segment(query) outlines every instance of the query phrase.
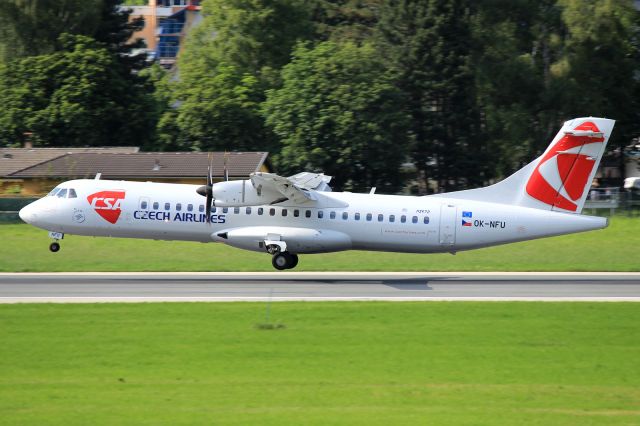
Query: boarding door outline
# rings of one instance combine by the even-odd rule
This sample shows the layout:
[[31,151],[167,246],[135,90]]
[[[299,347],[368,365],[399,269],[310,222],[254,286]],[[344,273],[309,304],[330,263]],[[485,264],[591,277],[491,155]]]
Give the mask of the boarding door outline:
[[457,206],[448,204],[441,205],[440,216],[439,243],[443,246],[455,246],[456,230]]

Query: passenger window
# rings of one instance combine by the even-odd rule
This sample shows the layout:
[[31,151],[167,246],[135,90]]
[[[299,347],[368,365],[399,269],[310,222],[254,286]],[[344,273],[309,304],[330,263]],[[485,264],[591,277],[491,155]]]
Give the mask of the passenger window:
[[216,207],[212,207],[211,212],[212,213],[216,213],[217,209]]
[[429,217],[427,216],[425,216],[423,220],[424,224],[429,224]]
[[235,207],[234,209],[234,213],[237,214],[241,213],[240,212],[240,208],[239,207]]
[[140,208],[144,210],[146,210],[148,205],[147,201],[142,201],[140,204]]
[[77,198],[76,191],[73,189],[69,189],[68,198]]
[[360,213],[355,213],[354,218],[357,221],[361,220],[360,219]]
[[347,220],[348,218],[348,212],[343,212],[342,214],[342,218],[343,220]]
[[336,216],[336,212],[335,211],[331,211],[330,214],[330,219],[335,219]]
[[270,216],[274,216],[275,214],[275,208],[271,208],[269,212]]
[[204,205],[201,204],[200,206],[199,204],[198,211],[202,213],[203,212],[205,211]]
[[369,212],[366,216],[366,220],[369,221],[373,220],[372,219],[372,214],[370,213]]
[[406,217],[407,216],[403,215],[401,217],[401,223],[405,223],[406,221]]
[[176,211],[181,211],[182,209],[182,205],[181,203],[177,203],[176,206]]
[[395,222],[395,215],[390,215],[389,218],[389,222]]
[[383,214],[378,214],[378,221],[381,222],[385,219],[384,218]]
[[222,212],[226,214],[226,212],[227,214],[229,209],[226,207],[225,206],[222,210]]
[[257,211],[258,215],[263,215],[263,213],[264,209],[261,207],[257,209],[259,210]]
[[252,210],[251,207],[246,207],[246,214],[249,215],[250,215]]
[[282,216],[285,217],[286,217],[288,213],[287,209],[283,209],[282,212]]
[[170,203],[165,203],[164,205],[164,209],[166,210],[170,210]]
[[320,210],[318,212],[318,218],[321,219],[323,218],[323,212],[324,211]]
[[158,210],[159,208],[159,204],[158,202],[154,202],[153,204],[153,208],[154,210]]
[[66,198],[67,189],[62,189],[57,193],[57,197],[60,198]]
[[418,222],[418,218],[417,216],[413,216],[412,219],[412,223],[416,224]]
[[305,212],[305,216],[306,218],[310,218],[311,216],[311,212],[310,210],[306,210]]
[[299,210],[295,209],[293,212],[293,216],[295,217],[299,217],[299,212],[300,214]]
[[187,207],[187,211],[191,212],[192,210],[193,212],[193,206],[192,204],[188,204]]

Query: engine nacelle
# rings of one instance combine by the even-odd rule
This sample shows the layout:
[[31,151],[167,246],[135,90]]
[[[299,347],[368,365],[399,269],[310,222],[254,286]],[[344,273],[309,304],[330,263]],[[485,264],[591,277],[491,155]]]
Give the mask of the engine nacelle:
[[267,205],[282,198],[282,194],[272,190],[267,190],[260,187],[255,188],[250,180],[235,180],[215,183],[212,187],[212,194],[215,201],[215,206],[220,207],[229,207],[248,206]]
[[338,231],[319,229],[254,226],[250,227],[234,228],[217,232],[211,235],[214,240],[242,249],[263,252],[267,250],[265,242],[276,241],[285,243],[287,251],[298,254],[305,253],[320,253],[338,251],[351,249],[352,243],[349,236]]

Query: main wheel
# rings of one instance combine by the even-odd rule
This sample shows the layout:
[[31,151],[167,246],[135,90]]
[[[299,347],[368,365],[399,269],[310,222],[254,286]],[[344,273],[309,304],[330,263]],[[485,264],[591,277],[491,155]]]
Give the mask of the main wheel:
[[292,269],[296,267],[298,263],[298,255],[294,254],[291,254],[292,262],[291,267],[290,265],[289,269]]
[[292,256],[289,252],[281,252],[274,255],[272,259],[272,264],[275,268],[279,270],[283,270],[291,268],[293,264],[294,260]]
[[54,242],[50,244],[49,248],[51,252],[58,252],[60,249],[60,244],[56,242]]

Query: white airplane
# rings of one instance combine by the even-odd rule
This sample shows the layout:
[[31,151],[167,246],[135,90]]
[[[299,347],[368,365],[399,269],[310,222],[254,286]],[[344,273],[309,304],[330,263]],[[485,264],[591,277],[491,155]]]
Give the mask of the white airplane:
[[213,184],[210,169],[205,186],[143,182],[87,179],[67,181],[57,186],[46,196],[24,207],[18,214],[25,222],[49,231],[52,252],[57,252],[64,234],[224,243],[239,248],[272,254],[272,265],[279,270],[294,268],[298,262],[298,254],[333,252],[352,249],[377,251],[421,253],[456,252],[507,243],[604,228],[609,224],[606,218],[581,215],[587,193],[614,126],[614,120],[589,117],[567,121],[542,156],[499,183],[483,188],[425,196],[404,196],[369,193],[332,192],[328,184],[331,178],[322,174],[302,173],[289,177],[266,173],[253,173],[248,180],[225,181]]

